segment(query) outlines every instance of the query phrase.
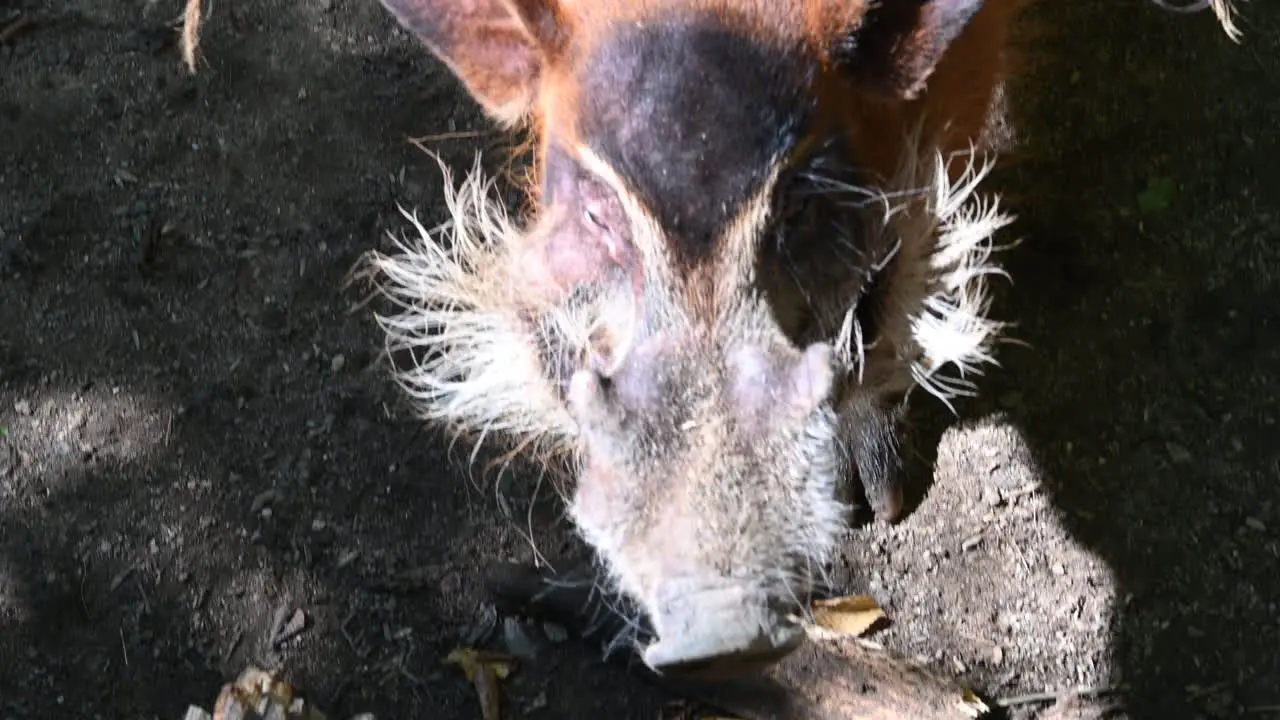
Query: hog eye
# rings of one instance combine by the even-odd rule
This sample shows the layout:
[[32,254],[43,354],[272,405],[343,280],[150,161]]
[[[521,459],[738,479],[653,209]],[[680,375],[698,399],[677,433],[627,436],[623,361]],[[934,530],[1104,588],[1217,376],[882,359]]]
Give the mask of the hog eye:
[[588,223],[601,230],[608,230],[603,221],[599,216],[598,213],[588,206],[589,207],[584,208],[584,216]]

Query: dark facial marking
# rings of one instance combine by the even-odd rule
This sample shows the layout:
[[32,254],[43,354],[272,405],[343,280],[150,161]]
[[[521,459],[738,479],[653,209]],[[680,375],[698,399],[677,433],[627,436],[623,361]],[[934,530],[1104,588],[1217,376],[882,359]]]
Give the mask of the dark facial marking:
[[607,160],[671,235],[672,248],[689,266],[707,257],[717,237],[765,179],[772,163],[795,144],[812,108],[809,71],[801,57],[764,46],[728,28],[713,16],[696,16],[626,26],[608,39],[588,62],[583,73],[580,129],[585,142]]
[[565,287],[602,280],[609,267],[615,265],[629,269],[634,263],[629,224],[624,210],[613,189],[603,181],[589,174],[557,143],[551,142],[548,147],[542,186],[542,205],[549,211],[552,224],[543,228],[544,259],[553,278]]

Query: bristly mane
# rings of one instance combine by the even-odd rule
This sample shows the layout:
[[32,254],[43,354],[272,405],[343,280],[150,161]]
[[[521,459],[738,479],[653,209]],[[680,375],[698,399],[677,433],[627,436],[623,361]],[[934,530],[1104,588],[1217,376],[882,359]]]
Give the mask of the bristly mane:
[[[399,252],[366,254],[363,273],[398,310],[376,317],[387,335],[387,350],[412,349],[419,362],[395,375],[416,403],[422,419],[476,437],[476,454],[484,440],[495,435],[540,454],[573,456],[578,432],[538,346],[541,334],[559,337],[558,353],[584,347],[603,308],[599,303],[564,304],[533,317],[513,296],[521,280],[509,254],[522,234],[492,190],[493,182],[477,162],[456,188],[449,169],[438,159],[445,182],[445,201],[451,219],[431,231],[405,212],[414,230],[405,237],[391,236]],[[988,276],[1004,273],[992,260],[994,234],[1013,220],[998,208],[997,198],[978,195],[978,186],[991,169],[990,161],[978,165],[972,155],[958,183],[947,178],[947,158],[932,150],[905,157],[894,185],[928,190],[897,195],[884,229],[901,238],[895,259],[885,270],[893,275],[887,308],[901,332],[895,351],[913,382],[951,407],[950,399],[972,393],[972,377],[994,361],[993,345],[1007,325],[989,316]],[[838,336],[830,338],[849,373],[859,372],[863,349],[855,339],[859,333],[851,306]]]

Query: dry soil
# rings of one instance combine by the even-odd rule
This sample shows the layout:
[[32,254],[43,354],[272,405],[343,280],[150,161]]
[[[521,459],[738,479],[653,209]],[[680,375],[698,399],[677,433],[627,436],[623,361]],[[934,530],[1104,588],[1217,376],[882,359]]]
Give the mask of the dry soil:
[[[468,449],[420,426],[385,371],[378,328],[340,282],[357,257],[406,227],[396,203],[416,209],[429,226],[441,220],[439,171],[406,137],[461,132],[430,144],[458,169],[500,141],[451,77],[372,0],[243,0],[211,3],[199,74],[188,75],[175,48],[176,0],[0,0],[0,29],[26,19],[0,46],[0,718],[175,718],[251,663],[281,670],[338,719],[366,710],[381,718],[478,718],[472,687],[442,658],[474,629],[492,625],[477,569],[494,560],[531,558],[521,503],[535,474],[518,467],[504,480],[467,468]],[[1232,45],[1208,15],[1172,15],[1143,0],[1041,2],[1035,71],[1010,97],[1029,156],[991,181],[1015,203],[1022,245],[1006,255],[1013,282],[1001,284],[997,313],[1019,324],[978,396],[955,414],[922,396],[913,416],[912,513],[898,528],[855,527],[844,558],[854,590],[874,593],[897,623],[877,639],[1003,698],[1082,687],[1115,689],[1133,718],[1228,718],[1280,702],[1280,448],[1276,447],[1280,356],[1280,5],[1244,4],[1244,45]],[[534,718],[653,718],[671,700],[574,643],[535,640],[534,655],[504,687],[510,708]],[[564,527],[535,527],[539,550],[552,554],[572,551]]]

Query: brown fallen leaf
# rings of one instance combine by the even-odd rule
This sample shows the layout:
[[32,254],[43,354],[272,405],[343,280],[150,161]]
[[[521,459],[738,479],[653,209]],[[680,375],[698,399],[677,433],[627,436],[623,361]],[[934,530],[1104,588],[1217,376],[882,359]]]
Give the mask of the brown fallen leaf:
[[255,667],[248,667],[234,683],[224,685],[214,707],[213,720],[255,720],[259,718],[283,718],[287,720],[326,720],[326,716],[303,698],[289,683]]
[[817,626],[845,635],[860,636],[866,633],[879,621],[888,617],[873,598],[865,595],[856,595],[813,601],[812,606]]
[[445,662],[459,666],[475,689],[481,706],[481,713],[483,720],[498,720],[501,716],[499,681],[507,678],[514,669],[514,658],[507,655],[467,648],[455,648],[446,658]]
[[968,715],[973,718],[980,718],[990,713],[990,707],[977,696],[971,689],[966,687],[963,691],[962,697],[959,703],[959,709]]

